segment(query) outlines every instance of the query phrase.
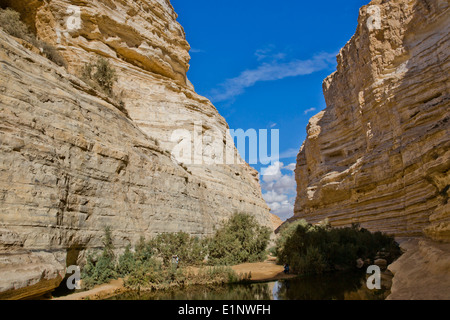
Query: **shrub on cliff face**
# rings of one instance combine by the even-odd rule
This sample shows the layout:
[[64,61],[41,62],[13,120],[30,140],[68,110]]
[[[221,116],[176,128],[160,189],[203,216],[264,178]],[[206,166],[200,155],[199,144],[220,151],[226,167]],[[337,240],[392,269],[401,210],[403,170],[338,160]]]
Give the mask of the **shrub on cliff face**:
[[58,51],[55,47],[44,41],[38,40],[34,34],[30,32],[26,24],[20,20],[20,13],[15,11],[10,8],[4,10],[0,8],[0,27],[7,33],[13,36],[24,40],[30,43],[41,50],[41,53],[48,59],[52,61],[58,65],[66,67],[66,62],[63,57]]
[[294,232],[290,231],[285,240],[278,243],[277,251],[279,263],[288,263],[291,267],[293,272],[301,274],[319,274],[323,272],[339,269],[346,269],[355,268],[357,259],[373,259],[380,250],[388,252],[388,262],[391,262],[400,255],[400,248],[393,238],[380,232],[372,233],[365,229],[361,229],[356,225],[345,228],[331,228],[328,224],[314,226],[310,224],[297,224]]
[[101,57],[97,59],[96,63],[86,63],[82,69],[82,78],[87,82],[93,86],[101,90],[110,96],[114,95],[113,94],[113,84],[117,81],[117,77],[116,70],[110,65],[109,61]]
[[43,41],[38,41],[38,47],[40,47],[43,54],[46,58],[52,61],[58,65],[63,67],[67,67],[67,64],[65,60],[55,47]]
[[10,9],[12,8],[8,8],[4,10],[0,8],[0,27],[7,33],[13,36],[27,41],[32,41],[35,37],[29,30],[25,23],[22,22],[20,18],[20,13],[16,12],[17,11]]
[[270,232],[269,228],[259,225],[256,221],[254,217],[244,214],[235,214],[222,228],[218,230],[214,236],[210,239],[208,247],[209,251],[209,261],[211,264],[228,265],[250,262],[256,262],[264,259],[267,253],[266,248],[270,239]]

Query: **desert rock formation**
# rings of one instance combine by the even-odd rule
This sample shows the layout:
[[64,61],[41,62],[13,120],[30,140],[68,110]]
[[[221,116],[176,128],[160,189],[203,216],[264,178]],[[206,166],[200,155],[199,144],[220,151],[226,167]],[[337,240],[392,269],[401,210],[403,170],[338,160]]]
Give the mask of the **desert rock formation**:
[[[105,225],[112,228],[116,248],[124,248],[128,243],[135,244],[140,236],[149,237],[158,233],[181,231],[200,236],[212,233],[213,229],[236,212],[245,212],[254,215],[259,223],[271,225],[269,209],[262,198],[257,172],[246,163],[231,165],[203,163],[199,164],[180,163],[170,152],[178,142],[171,137],[174,130],[183,129],[197,135],[210,131],[219,133],[221,140],[226,138],[229,126],[208,100],[196,94],[186,75],[189,65],[189,47],[183,30],[176,20],[177,16],[168,0],[125,1],[121,0],[98,0],[79,2],[81,26],[71,31],[67,27],[67,20],[74,11],[68,10],[73,1],[4,0],[0,2],[16,9],[40,38],[55,46],[68,63],[67,71],[31,50],[29,45],[0,31],[0,183],[0,297],[17,298],[42,294],[56,287],[64,276],[66,266],[79,263],[86,249],[100,247]],[[106,57],[118,72],[118,81],[114,88],[123,103],[119,103],[80,80],[79,73],[84,64],[94,60],[99,56]],[[227,152],[238,158],[236,148],[227,144]],[[211,137],[203,142],[205,149],[216,142]],[[209,158],[214,160],[218,156],[211,147]]]
[[327,108],[311,119],[307,129],[308,134],[297,158],[296,178],[298,194],[295,207],[295,219],[304,218],[313,223],[328,218],[332,225],[341,226],[359,223],[367,229],[387,232],[400,237],[421,236],[426,235],[436,240],[450,240],[449,168],[450,164],[450,94],[448,77],[450,73],[450,35],[449,2],[439,0],[415,1],[394,0],[390,1],[374,0],[368,5],[361,8],[358,26],[354,36],[339,53],[337,70],[324,81],[323,86]]

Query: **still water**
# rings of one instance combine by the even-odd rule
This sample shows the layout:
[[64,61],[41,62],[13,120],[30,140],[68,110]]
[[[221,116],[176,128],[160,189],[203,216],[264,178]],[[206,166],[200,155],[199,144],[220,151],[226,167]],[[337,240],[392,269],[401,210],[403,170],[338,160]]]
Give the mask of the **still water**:
[[389,294],[389,288],[382,284],[382,290],[369,290],[366,285],[366,277],[365,273],[353,273],[336,273],[320,276],[297,278],[272,282],[230,285],[210,287],[200,286],[195,286],[183,289],[144,293],[129,292],[110,298],[114,300],[384,300]]

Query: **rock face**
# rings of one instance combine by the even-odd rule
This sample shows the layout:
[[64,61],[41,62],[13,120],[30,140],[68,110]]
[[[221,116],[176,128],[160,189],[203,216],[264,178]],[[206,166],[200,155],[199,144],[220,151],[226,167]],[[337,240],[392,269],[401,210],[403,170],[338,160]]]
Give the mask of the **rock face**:
[[450,300],[450,276],[450,243],[441,243],[425,239],[410,239],[400,245],[406,252],[399,259],[389,266],[389,270],[393,272],[394,276],[391,289],[391,294],[386,298],[389,300]]
[[[213,229],[236,212],[245,212],[254,215],[259,223],[270,226],[271,220],[268,207],[262,198],[257,173],[247,164],[210,164],[221,155],[204,151],[216,142],[213,137],[204,138],[200,155],[207,154],[200,163],[179,163],[170,152],[179,141],[173,137],[173,131],[183,129],[196,137],[209,131],[218,133],[221,142],[227,138],[228,125],[208,100],[196,94],[186,75],[189,65],[189,47],[182,28],[176,21],[177,16],[169,2],[164,0],[129,1],[97,0],[77,3],[78,7],[69,7],[73,1],[48,0],[0,1],[16,9],[41,39],[55,45],[68,63],[68,71],[22,45],[20,41],[0,31],[0,258],[0,297],[17,298],[41,294],[55,288],[64,277],[65,267],[78,263],[87,249],[100,247],[105,225],[111,227],[116,248],[124,248],[128,243],[135,244],[141,236],[149,237],[158,233],[182,231],[201,236],[212,233]],[[114,89],[123,104],[95,90],[78,78],[84,64],[99,56],[107,58],[117,71],[119,77]],[[76,17],[78,8],[81,23],[76,29],[68,29],[71,15]],[[225,152],[239,159],[235,146],[226,145]]]
[[401,236],[419,236],[426,235],[439,240],[450,240],[449,168],[450,164],[450,94],[448,77],[450,73],[450,33],[449,2],[437,0],[417,1],[394,0],[390,1],[373,1],[367,6],[361,8],[358,27],[354,36],[339,53],[337,70],[324,81],[323,86],[327,108],[312,118],[307,129],[308,134],[297,158],[296,179],[298,186],[298,194],[295,207],[295,219],[304,218],[313,223],[328,218],[332,225],[341,226],[357,223],[371,230],[378,230]]

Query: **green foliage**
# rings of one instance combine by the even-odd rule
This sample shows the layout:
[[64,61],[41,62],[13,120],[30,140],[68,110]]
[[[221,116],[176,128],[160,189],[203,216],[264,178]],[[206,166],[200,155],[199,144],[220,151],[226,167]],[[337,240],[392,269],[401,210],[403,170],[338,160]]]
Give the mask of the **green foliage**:
[[284,247],[286,242],[296,231],[298,226],[307,226],[308,224],[306,220],[302,219],[290,223],[286,223],[282,225],[279,232],[275,242],[275,249],[271,249],[274,251],[272,251],[275,256],[280,257],[281,253],[280,250]]
[[209,260],[211,264],[220,265],[229,265],[242,263],[259,261],[264,259],[267,253],[266,248],[270,238],[270,230],[266,227],[260,226],[252,216],[244,214],[236,214],[220,229],[219,229],[209,242]]
[[326,261],[319,249],[316,247],[311,246],[306,249],[306,253],[303,255],[299,255],[297,252],[297,256],[293,260],[292,269],[301,274],[319,274],[323,273],[326,269]]
[[32,44],[36,47],[39,48],[44,56],[58,65],[66,67],[67,66],[66,62],[61,54],[60,54],[55,47],[44,41],[38,40],[34,34],[30,32],[28,28],[25,23],[20,20],[20,13],[15,11],[10,8],[4,10],[0,9],[0,27],[2,27],[5,32],[13,36],[24,40]]
[[86,265],[83,270],[82,274],[83,284],[85,288],[91,288],[95,285],[105,283],[109,281],[118,277],[118,274],[116,270],[115,260],[114,249],[110,227],[106,227],[104,236],[103,241],[104,248],[101,255],[99,257],[96,255],[88,254],[87,259]]
[[132,246],[128,245],[127,246],[124,253],[119,257],[117,269],[117,273],[118,275],[123,277],[129,274],[135,270],[137,264],[135,258],[134,254],[131,251],[131,247]]
[[205,246],[206,242],[196,237],[192,237],[188,234],[184,232],[179,232],[177,233],[167,233],[159,234],[149,242],[147,246],[152,248],[156,255],[162,258],[165,266],[169,266],[172,260],[172,255],[177,255],[179,258],[179,265],[198,265],[202,263],[207,254],[207,247]]
[[125,279],[125,285],[132,288],[138,288],[158,284],[164,283],[168,276],[168,272],[163,269],[160,262],[154,258],[150,258],[144,261],[136,260],[134,267],[127,275]]
[[[191,236],[184,232],[160,234],[146,242],[142,236],[132,252],[130,244],[126,248],[122,255],[116,260],[111,229],[106,226],[103,241],[103,250],[100,256],[89,254],[82,275],[85,288],[89,288],[122,276],[125,280],[125,285],[132,288],[158,288],[189,283],[205,284],[218,283],[228,283],[248,280],[252,275],[245,275],[239,276],[230,268],[222,266],[209,268],[201,268],[198,273],[186,272],[185,266],[201,266],[209,253],[210,263],[223,265],[257,261],[265,258],[266,249],[270,236],[270,230],[257,224],[253,217],[243,214],[235,214],[212,238],[202,239]],[[180,260],[178,264],[172,264],[172,258],[176,254]]]
[[231,267],[223,266],[214,266],[202,269],[201,269],[197,275],[197,278],[202,279],[206,283],[236,283],[247,279],[247,277],[241,277],[235,273]]
[[288,263],[291,267],[293,272],[301,274],[319,274],[323,272],[339,269],[347,269],[355,267],[355,263],[358,258],[367,259],[373,259],[380,250],[387,252],[387,256],[388,262],[391,262],[401,254],[399,247],[392,237],[378,232],[372,233],[365,229],[361,229],[356,225],[345,228],[331,228],[329,224],[323,224],[315,226],[302,222],[295,225],[295,231],[291,230],[294,226],[285,230],[286,234],[282,235],[282,239],[277,242],[278,263]]
[[116,70],[112,67],[107,59],[101,57],[97,59],[96,63],[86,63],[82,69],[82,78],[94,87],[101,90],[110,96],[114,95],[113,94],[113,84],[117,81],[117,77]]

